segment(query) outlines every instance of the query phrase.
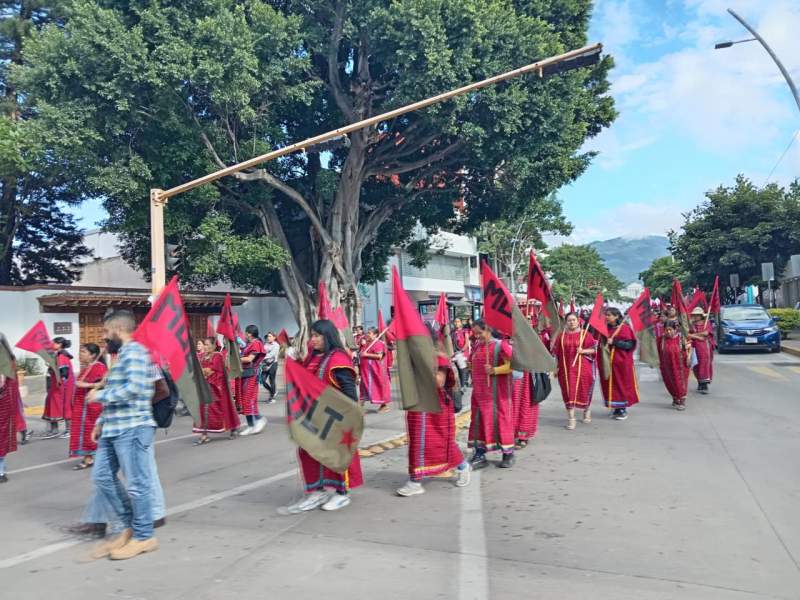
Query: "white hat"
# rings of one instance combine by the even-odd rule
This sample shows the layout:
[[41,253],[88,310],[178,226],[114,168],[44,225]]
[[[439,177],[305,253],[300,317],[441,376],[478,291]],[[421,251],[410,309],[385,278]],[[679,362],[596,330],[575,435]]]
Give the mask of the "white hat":
[[693,316],[696,315],[705,316],[705,311],[699,305],[692,310],[690,314]]

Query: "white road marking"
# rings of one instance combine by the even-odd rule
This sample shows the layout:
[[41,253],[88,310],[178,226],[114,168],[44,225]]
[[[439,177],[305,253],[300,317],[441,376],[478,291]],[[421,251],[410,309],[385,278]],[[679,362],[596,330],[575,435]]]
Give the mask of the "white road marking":
[[480,471],[472,472],[472,482],[466,487],[461,489],[461,505],[459,530],[460,536],[459,548],[458,595],[458,600],[485,600],[489,598],[488,566],[486,537],[484,525]]
[[[77,457],[71,457],[71,458],[45,463],[8,471],[7,474],[12,475],[40,469],[76,461]],[[197,436],[194,434],[186,434],[156,441],[155,445]]]
[[[216,493],[167,509],[167,515],[171,516],[196,509],[225,499],[243,493],[271,484],[296,475],[298,469],[293,469],[269,477],[235,487],[223,492]],[[51,544],[36,549],[10,558],[0,560],[0,570],[14,567],[29,561],[40,558],[86,542],[82,539],[71,538]]]

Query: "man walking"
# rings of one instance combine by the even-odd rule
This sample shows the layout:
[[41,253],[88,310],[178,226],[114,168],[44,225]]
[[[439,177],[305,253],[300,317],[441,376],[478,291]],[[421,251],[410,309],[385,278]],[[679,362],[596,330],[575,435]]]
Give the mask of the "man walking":
[[[93,480],[97,491],[112,509],[125,528],[119,535],[97,546],[91,557],[123,560],[158,549],[158,542],[153,536],[153,511],[151,495],[152,482],[150,453],[156,425],[152,417],[151,403],[154,391],[155,369],[145,347],[131,338],[137,324],[133,315],[130,311],[116,311],[104,320],[104,335],[110,352],[119,347],[118,360],[109,372],[107,384],[103,390],[91,390],[86,401],[102,402],[103,411],[92,434],[98,445],[93,474]],[[126,490],[118,475],[121,468],[127,484]]]

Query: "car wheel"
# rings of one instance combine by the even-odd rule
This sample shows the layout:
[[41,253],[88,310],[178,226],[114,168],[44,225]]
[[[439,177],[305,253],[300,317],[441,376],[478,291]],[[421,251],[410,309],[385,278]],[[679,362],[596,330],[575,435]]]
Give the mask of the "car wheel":
[[720,347],[719,346],[717,350],[720,355],[724,354],[728,351],[727,350]]
[[769,349],[773,353],[777,353],[781,351],[781,347],[779,346]]

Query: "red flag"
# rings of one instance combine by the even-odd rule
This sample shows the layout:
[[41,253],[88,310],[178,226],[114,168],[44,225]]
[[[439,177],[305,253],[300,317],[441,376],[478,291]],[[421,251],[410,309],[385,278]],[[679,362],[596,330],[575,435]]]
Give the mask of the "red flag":
[[435,375],[436,369],[436,353],[429,330],[424,324],[417,308],[412,302],[403,288],[397,269],[392,267],[394,316],[392,326],[396,344],[396,357],[403,409],[412,411],[437,413],[441,412]]
[[236,335],[236,325],[237,325],[234,314],[232,311],[232,304],[230,294],[226,294],[220,317],[216,327],[216,333],[220,334],[228,340],[235,341]]
[[511,361],[513,369],[531,372],[548,372],[554,370],[556,366],[555,360],[544,345],[540,337],[532,328],[529,320],[522,313],[505,286],[484,260],[481,273],[484,304],[484,319],[487,325],[503,335],[511,338],[513,346]]
[[601,292],[598,292],[596,298],[592,312],[589,319],[588,325],[594,329],[599,334],[607,338],[609,337],[609,335],[605,313],[604,304],[604,299]]
[[38,353],[44,350],[48,352],[53,351],[54,345],[50,338],[44,323],[40,320],[16,343],[16,347],[34,353]]
[[693,295],[688,304],[687,309],[689,313],[698,306],[706,310],[708,306],[705,295],[699,287],[695,289]]
[[453,342],[450,329],[449,318],[449,311],[446,296],[444,292],[441,292],[434,321],[439,326],[439,339],[444,343],[445,351],[449,357],[454,354]]
[[379,333],[385,331],[384,337],[386,342],[390,343],[394,340],[394,336],[393,329],[391,326],[387,329],[385,322],[383,318],[382,312],[379,308],[378,315],[378,320],[377,322]]
[[325,283],[321,280],[318,285],[319,306],[318,307],[318,319],[325,319],[333,321],[334,319],[334,312],[329,300]]
[[168,368],[170,375],[176,384],[188,409],[198,423],[200,419],[200,404],[210,404],[213,400],[208,384],[202,373],[191,338],[189,323],[178,287],[178,277],[173,277],[169,284],[161,291],[150,310],[134,332],[132,337],[147,348],[156,363]]
[[216,334],[215,329],[213,322],[212,317],[207,317],[206,337],[210,338],[214,338]]
[[438,324],[440,328],[442,328],[449,323],[448,307],[447,302],[446,296],[444,292],[442,292],[439,298],[437,308],[434,319]]
[[715,279],[712,292],[709,303],[709,313],[720,314],[720,306],[719,283],[719,276],[715,276]]
[[349,328],[349,323],[342,306],[338,306],[332,313],[331,320],[338,330],[343,330]]
[[331,385],[317,377],[296,361],[290,358],[286,360],[287,405],[287,418],[290,436],[296,443],[323,465],[338,473],[344,473],[350,465],[363,433],[363,414],[360,406]]
[[637,333],[653,326],[655,318],[651,310],[651,306],[649,288],[645,288],[638,298],[636,299],[628,310],[628,315],[630,319],[633,330]]
[[531,251],[529,259],[527,298],[529,300],[535,300],[540,301],[542,314],[549,319],[553,337],[562,329],[562,323],[558,316],[559,312],[551,292],[550,286],[543,270],[536,258],[535,252]]
[[688,315],[687,307],[685,302],[681,283],[678,279],[674,279],[672,287],[671,302],[672,306],[675,307],[679,315]]
[[569,311],[570,313],[574,313],[576,312],[576,308],[575,301],[574,297],[570,299],[569,307]]
[[559,318],[564,319],[565,315],[563,302],[559,299],[558,310]]
[[276,341],[282,346],[288,346],[290,342],[288,334],[284,328],[280,331],[276,337]]

